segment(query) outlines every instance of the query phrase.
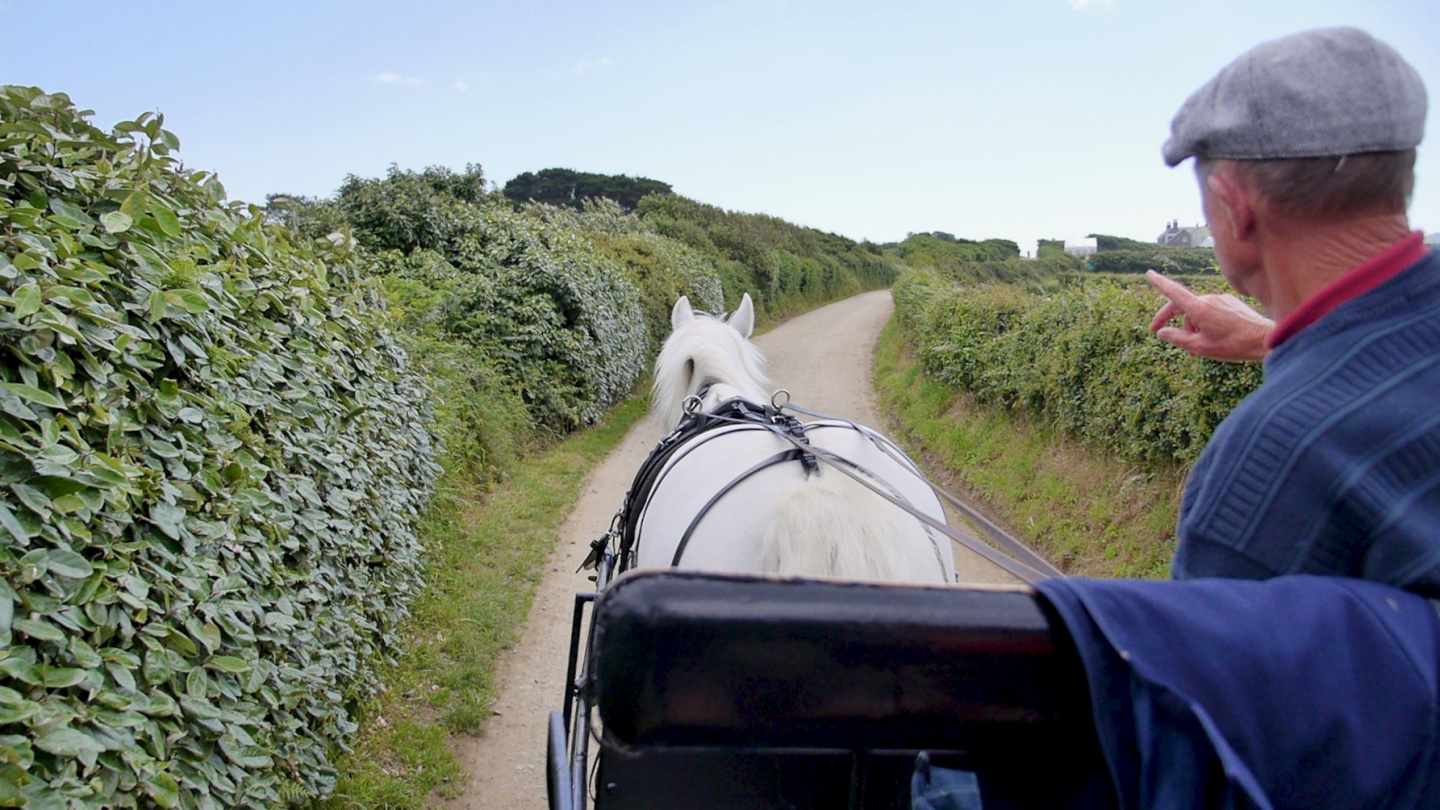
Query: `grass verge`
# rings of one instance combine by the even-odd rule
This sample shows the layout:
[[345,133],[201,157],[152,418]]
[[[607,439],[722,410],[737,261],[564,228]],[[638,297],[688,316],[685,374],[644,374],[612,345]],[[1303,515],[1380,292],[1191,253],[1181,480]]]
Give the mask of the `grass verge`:
[[875,382],[878,396],[897,433],[922,456],[932,476],[1069,574],[1102,577],[1167,577],[1174,548],[1174,530],[1186,468],[1176,464],[1158,469],[1142,468],[1059,435],[1014,414],[998,412],[973,405],[964,394],[925,376],[911,355],[901,327],[893,318],[882,334],[876,357]]
[[613,411],[603,423],[519,462],[507,481],[490,493],[446,473],[421,527],[432,557],[426,587],[414,605],[404,655],[383,673],[384,693],[361,708],[360,727],[351,752],[338,759],[339,785],[325,808],[429,808],[433,791],[445,796],[460,792],[464,781],[450,741],[453,734],[480,732],[497,689],[496,672],[501,652],[514,645],[560,528],[572,510],[586,473],[613,450],[649,403],[637,395]]

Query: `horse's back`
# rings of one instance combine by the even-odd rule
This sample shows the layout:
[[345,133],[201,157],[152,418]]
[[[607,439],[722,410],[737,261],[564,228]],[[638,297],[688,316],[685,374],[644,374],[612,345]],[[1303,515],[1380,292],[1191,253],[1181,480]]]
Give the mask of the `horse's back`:
[[[808,474],[791,443],[760,425],[735,425],[709,432],[684,447],[670,460],[648,500],[639,522],[636,563],[644,568],[677,565],[690,569],[739,572],[766,572],[764,536],[786,498],[806,484],[807,475],[845,476],[822,461]],[[887,452],[872,437],[843,421],[808,422],[805,432],[807,442],[851,463],[883,490],[936,520],[944,521],[944,511],[927,482],[899,451]],[[953,578],[953,560],[949,539],[914,520],[913,530],[888,540],[898,543],[927,543],[926,552],[936,557],[937,580]],[[870,492],[856,490],[858,498],[867,498],[864,509],[899,509]]]

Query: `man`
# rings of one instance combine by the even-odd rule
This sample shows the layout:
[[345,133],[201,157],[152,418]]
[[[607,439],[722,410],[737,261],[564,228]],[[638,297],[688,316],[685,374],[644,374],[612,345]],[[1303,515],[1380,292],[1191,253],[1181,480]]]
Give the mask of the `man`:
[[1219,426],[1193,469],[1183,498],[1173,575],[1187,582],[1051,579],[1036,586],[1067,627],[1086,672],[1097,733],[1119,807],[1250,807],[1307,808],[1440,807],[1440,708],[1435,699],[1440,628],[1431,599],[1440,595],[1440,254],[1428,253],[1405,219],[1427,102],[1419,77],[1391,48],[1352,28],[1307,32],[1259,46],[1229,65],[1183,104],[1163,153],[1170,166],[1193,156],[1220,269],[1234,290],[1261,301],[1273,322],[1229,295],[1198,295],[1154,272],[1149,281],[1168,298],[1151,325],[1160,337],[1196,355],[1231,361],[1264,358],[1266,381]]
[[1353,28],[1314,30],[1260,45],[1233,62],[1187,100],[1174,119],[1163,157],[1171,167],[1192,156],[1221,272],[1235,290],[1262,302],[1273,322],[1228,295],[1199,296],[1152,271],[1149,281],[1168,298],[1150,326],[1160,337],[1194,354],[1221,360],[1265,359],[1265,382],[1219,426],[1191,472],[1181,507],[1174,577],[1266,578],[1295,572],[1366,578],[1440,598],[1440,254],[1429,252],[1407,222],[1416,147],[1422,139],[1427,95],[1418,74],[1392,48]]

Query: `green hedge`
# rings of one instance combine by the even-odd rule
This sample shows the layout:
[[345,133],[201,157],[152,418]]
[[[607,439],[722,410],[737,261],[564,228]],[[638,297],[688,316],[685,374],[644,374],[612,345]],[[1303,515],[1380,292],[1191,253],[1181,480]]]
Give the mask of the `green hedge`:
[[[717,312],[724,310],[726,297],[719,262],[682,242],[659,234],[646,223],[614,201],[602,197],[582,200],[578,211],[571,208],[533,204],[523,207],[525,212],[553,226],[573,231],[586,238],[597,251],[620,266],[638,291],[648,344],[647,357],[653,357],[670,331],[670,311],[681,295],[689,296],[694,305],[704,310]],[[734,295],[737,301],[743,289]]]
[[259,210],[229,203],[214,176],[184,170],[173,153],[179,143],[155,115],[99,130],[64,95],[0,86],[0,393],[0,771],[0,805],[42,808],[72,806],[274,806],[293,796],[326,794],[334,780],[328,754],[353,728],[349,707],[374,687],[368,666],[396,648],[398,624],[420,585],[421,550],[413,528],[435,476],[426,391],[384,325],[386,313],[343,239],[317,245],[267,223]]
[[650,195],[641,200],[636,212],[649,229],[699,251],[716,262],[729,306],[738,304],[741,293],[751,292],[761,310],[773,313],[800,310],[866,290],[889,286],[898,275],[899,263],[845,237],[795,225],[772,216],[725,211],[678,195]]
[[1142,274],[1151,268],[1171,275],[1179,274],[1188,275],[1218,275],[1213,249],[1200,247],[1189,248],[1161,247],[1157,246],[1143,250],[1123,250],[1103,251],[1084,257],[1089,269],[1097,273]]
[[422,249],[406,257],[393,250],[376,255],[373,270],[379,273],[396,327],[417,370],[424,375],[431,390],[435,411],[435,432],[440,441],[440,463],[452,478],[463,480],[483,490],[502,479],[518,457],[533,429],[522,393],[484,349],[465,342],[447,331],[441,317],[447,305],[467,283],[468,274],[460,273],[438,253]]
[[646,366],[646,332],[637,289],[623,271],[576,232],[511,210],[499,200],[471,207],[466,215],[468,232],[444,258],[460,277],[439,307],[438,320],[447,334],[478,349],[506,374],[523,398],[537,428],[562,432],[596,423],[608,409],[630,393]]
[[1127,287],[1099,280],[1074,285],[1049,296],[1034,295],[1009,285],[961,286],[928,272],[904,276],[895,288],[896,310],[927,373],[970,393],[980,403],[1026,412],[1062,430],[1136,460],[1194,460],[1216,426],[1262,378],[1259,364],[1228,364],[1195,359],[1153,337],[1147,327],[1160,301],[1144,285]]
[[[1058,277],[1064,272],[1081,269],[1081,260],[1060,250],[1045,250],[1041,258],[1021,259],[1017,246],[1012,241],[991,239],[983,242],[938,238],[931,234],[913,234],[902,242],[887,246],[912,269],[933,272],[954,282],[970,285],[997,282],[1021,285],[1036,291],[1054,288]],[[1041,240],[1045,247],[1050,248],[1052,244]]]

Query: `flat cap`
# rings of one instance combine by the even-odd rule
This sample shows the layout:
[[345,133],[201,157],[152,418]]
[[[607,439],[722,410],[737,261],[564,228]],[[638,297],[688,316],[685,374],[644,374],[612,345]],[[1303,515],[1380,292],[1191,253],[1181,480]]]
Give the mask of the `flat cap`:
[[1412,149],[1422,141],[1427,105],[1426,91],[1418,73],[1391,47],[1356,28],[1330,28],[1308,31],[1261,44],[1230,63],[1187,100],[1171,122],[1171,135],[1162,148],[1165,162],[1172,167],[1191,156],[1244,160],[1319,157]]

